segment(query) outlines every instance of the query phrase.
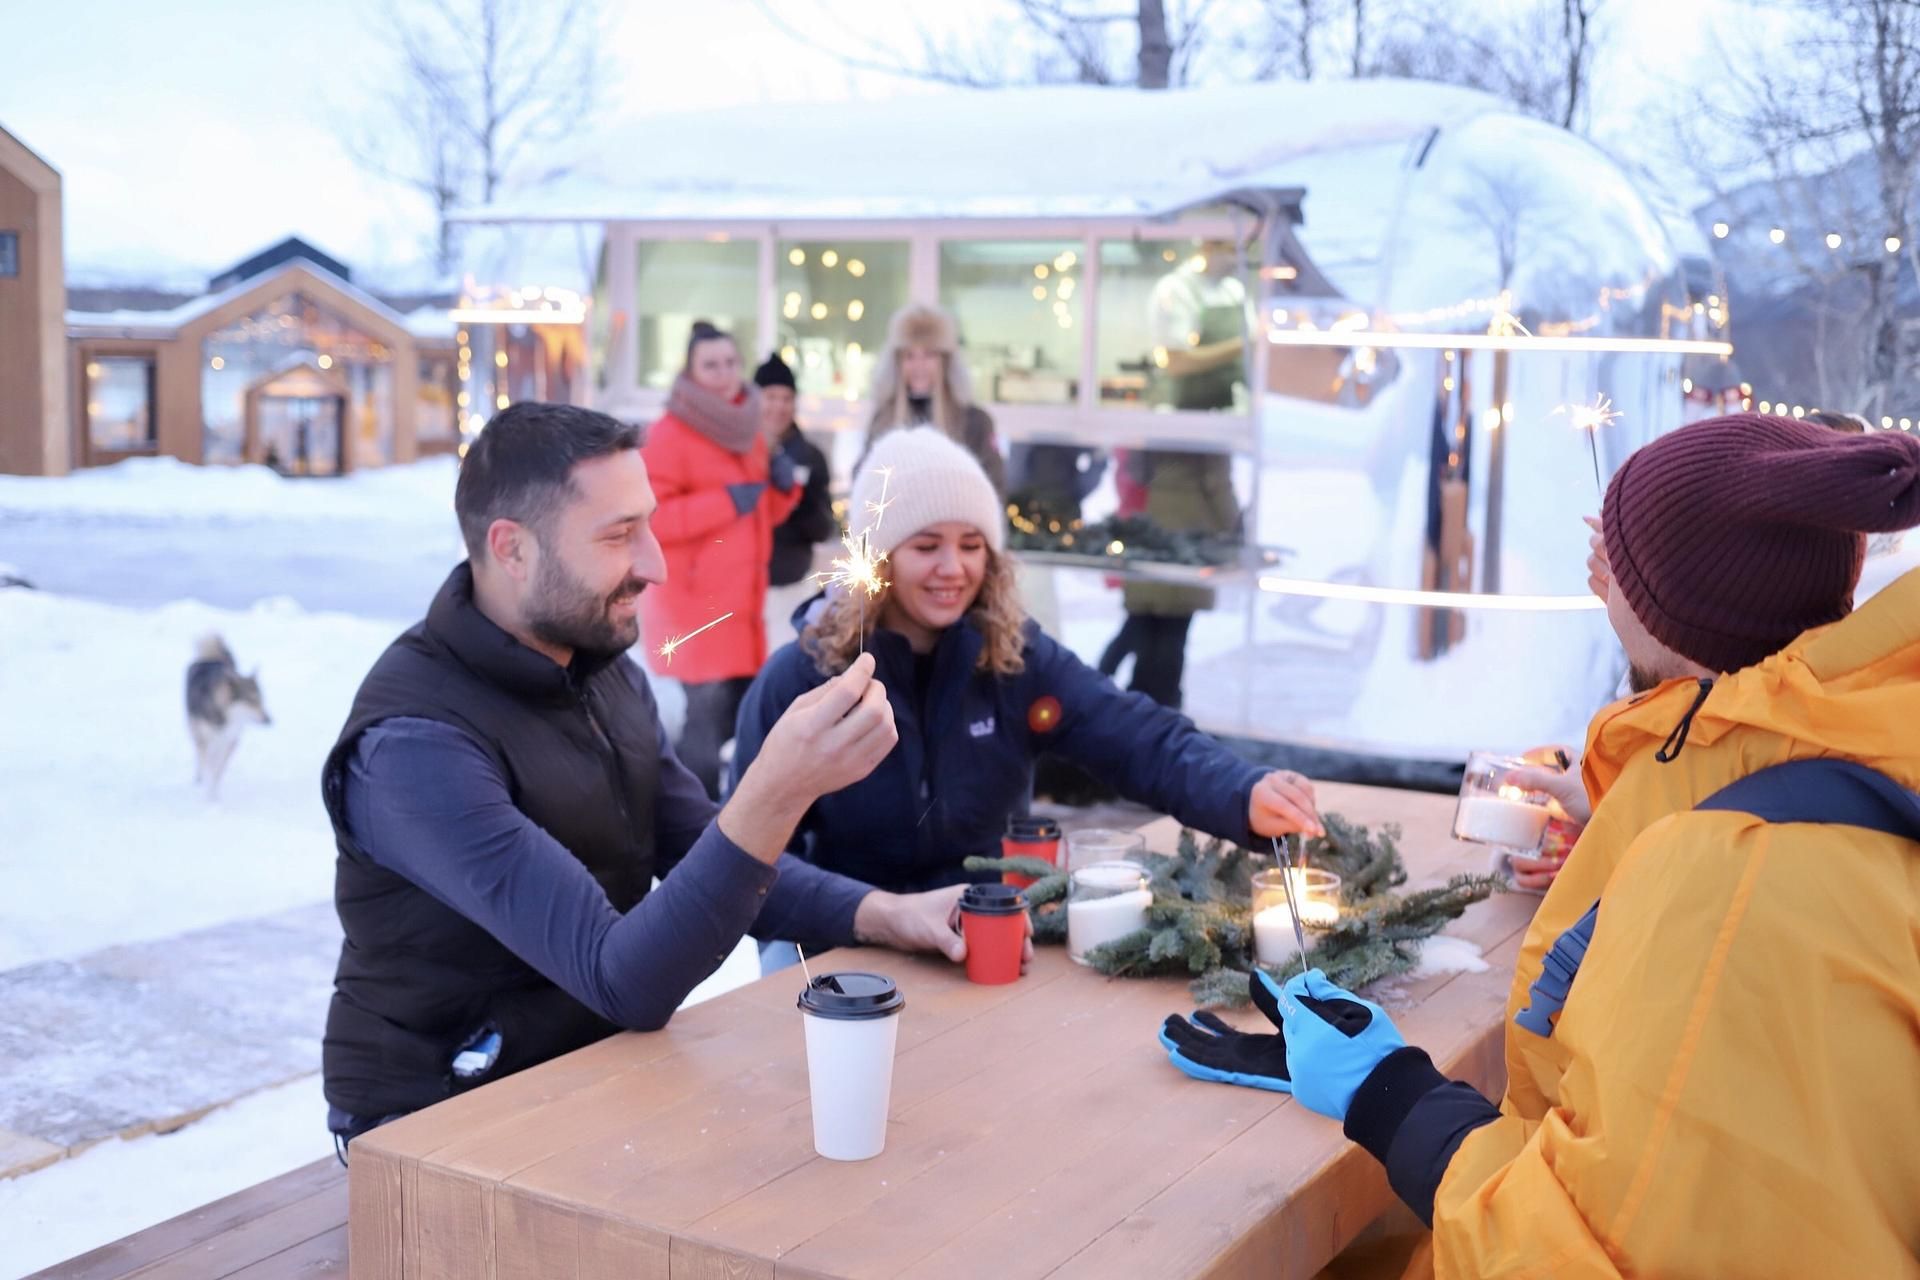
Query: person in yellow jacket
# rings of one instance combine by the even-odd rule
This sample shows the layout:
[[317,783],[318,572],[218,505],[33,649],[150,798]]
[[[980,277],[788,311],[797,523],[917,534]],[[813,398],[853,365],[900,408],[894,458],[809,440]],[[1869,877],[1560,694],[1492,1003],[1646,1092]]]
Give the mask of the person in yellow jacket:
[[[1515,969],[1505,1038],[1508,1090],[1499,1108],[1404,1044],[1383,1011],[1308,972],[1279,987],[1255,975],[1255,996],[1284,1034],[1254,1038],[1170,1019],[1162,1040],[1189,1074],[1291,1091],[1383,1161],[1394,1189],[1433,1229],[1409,1273],[1456,1277],[1920,1277],[1920,709],[1920,569],[1851,611],[1865,534],[1920,525],[1920,441],[1886,432],[1848,439],[1790,419],[1738,414],[1685,427],[1636,451],[1608,486],[1594,571],[1631,664],[1634,695],[1601,711],[1590,727],[1582,771],[1592,817],[1531,926]],[[1846,803],[1814,795],[1839,775]]]

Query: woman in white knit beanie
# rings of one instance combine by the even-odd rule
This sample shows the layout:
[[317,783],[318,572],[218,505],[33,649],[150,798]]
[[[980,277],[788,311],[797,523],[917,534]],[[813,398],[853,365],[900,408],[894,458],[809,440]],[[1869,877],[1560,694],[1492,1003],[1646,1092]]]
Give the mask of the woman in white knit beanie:
[[846,667],[864,647],[893,709],[899,743],[866,780],[814,802],[795,833],[796,852],[823,867],[898,894],[955,886],[972,879],[962,865],[969,855],[997,856],[1009,820],[1028,811],[1034,758],[1044,751],[1064,755],[1127,797],[1212,834],[1240,841],[1321,829],[1310,784],[1297,774],[1271,773],[1234,755],[1179,714],[1139,694],[1124,692],[1023,616],[1011,557],[1005,551],[1004,512],[988,478],[968,451],[933,428],[890,432],[879,440],[855,485],[848,511],[850,527],[886,556],[879,575],[886,585],[870,599],[838,589],[816,605],[800,639],[775,653],[746,696],[738,721],[734,767],[740,776],[785,708]]

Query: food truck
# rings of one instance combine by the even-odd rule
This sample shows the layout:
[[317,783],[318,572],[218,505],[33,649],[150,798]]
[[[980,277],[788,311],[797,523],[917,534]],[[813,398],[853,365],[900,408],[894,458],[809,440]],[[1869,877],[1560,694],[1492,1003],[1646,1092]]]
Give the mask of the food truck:
[[[468,433],[510,398],[554,392],[642,422],[660,413],[696,318],[734,332],[749,365],[777,350],[797,372],[800,424],[828,444],[841,488],[864,440],[869,389],[892,312],[910,302],[936,303],[954,315],[980,404],[1010,455],[1009,508],[1034,610],[1082,657],[1094,662],[1121,622],[1125,582],[1192,588],[1184,708],[1209,730],[1400,767],[1456,763],[1471,749],[1577,743],[1588,716],[1614,694],[1624,665],[1586,581],[1587,528],[1607,475],[1637,446],[1684,420],[1683,364],[1728,360],[1725,307],[1694,297],[1676,240],[1636,181],[1594,145],[1474,91],[1401,80],[1142,91],[1087,87],[925,92],[876,102],[760,106],[654,118],[596,137],[593,161],[540,191],[464,212],[473,270],[460,316]],[[1199,461],[1232,490],[1233,528],[1141,547],[1111,536],[1129,485],[1168,457]],[[1023,488],[1023,466],[1068,466],[1090,492],[1062,513]],[[1232,351],[1200,389],[1179,374],[1185,352]]]

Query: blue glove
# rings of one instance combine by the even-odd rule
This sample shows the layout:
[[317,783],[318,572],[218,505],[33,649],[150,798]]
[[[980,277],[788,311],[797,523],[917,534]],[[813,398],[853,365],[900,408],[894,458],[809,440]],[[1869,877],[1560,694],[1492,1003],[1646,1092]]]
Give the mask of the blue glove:
[[769,477],[773,488],[784,494],[792,490],[796,481],[796,473],[795,464],[791,456],[784,451],[776,451],[769,458]]
[[1280,991],[1279,1004],[1295,1097],[1313,1111],[1344,1123],[1354,1094],[1383,1059],[1406,1045],[1403,1037],[1381,1008],[1330,983],[1319,969],[1311,969],[1288,980]]
[[766,486],[762,483],[754,482],[743,482],[726,485],[726,490],[735,506],[737,514],[743,516],[751,512],[757,504]]
[[[1244,1033],[1212,1014],[1201,1010],[1187,1019],[1174,1014],[1166,1019],[1159,1036],[1160,1043],[1169,1051],[1171,1064],[1196,1079],[1285,1092],[1292,1092],[1284,1034],[1277,1033]],[[1280,989],[1264,974],[1257,971],[1250,976],[1250,995],[1254,1003],[1276,1028],[1281,1027]]]

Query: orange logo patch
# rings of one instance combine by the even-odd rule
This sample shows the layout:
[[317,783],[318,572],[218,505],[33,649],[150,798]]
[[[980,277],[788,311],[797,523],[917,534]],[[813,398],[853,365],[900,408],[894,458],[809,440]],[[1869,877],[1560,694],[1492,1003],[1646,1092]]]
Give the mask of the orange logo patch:
[[1058,726],[1062,713],[1062,708],[1058,699],[1049,694],[1034,701],[1029,708],[1028,719],[1029,728],[1033,733],[1046,734]]

